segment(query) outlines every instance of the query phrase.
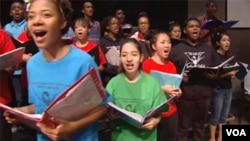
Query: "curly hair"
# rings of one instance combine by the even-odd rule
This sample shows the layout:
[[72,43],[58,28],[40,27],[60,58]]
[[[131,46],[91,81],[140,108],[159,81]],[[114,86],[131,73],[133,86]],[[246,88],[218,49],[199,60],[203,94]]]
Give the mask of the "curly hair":
[[119,22],[119,19],[115,16],[111,15],[106,17],[102,20],[101,25],[101,35],[104,35],[105,32],[109,32],[107,28],[107,27],[110,23],[110,22],[113,18],[118,20]]

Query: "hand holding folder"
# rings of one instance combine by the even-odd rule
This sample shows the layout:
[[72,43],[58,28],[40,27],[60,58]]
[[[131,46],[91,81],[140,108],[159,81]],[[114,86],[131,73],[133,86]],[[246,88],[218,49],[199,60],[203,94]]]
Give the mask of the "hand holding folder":
[[207,78],[211,78],[208,76],[210,75],[212,76],[213,74],[213,77],[220,75],[223,73],[223,69],[226,65],[228,63],[235,57],[233,56],[229,58],[218,65],[211,67],[195,67],[190,70],[189,69],[188,75],[189,73],[190,77],[194,77],[192,76],[196,77],[201,75],[205,75],[209,77]]
[[176,88],[180,88],[180,86],[182,82],[184,73],[185,73],[186,65],[187,65],[187,61],[186,61],[182,70],[181,74],[177,74],[162,72],[163,71],[152,70],[150,71],[150,75],[157,79],[158,81],[161,85],[161,86],[168,85],[172,86]]
[[53,123],[53,121],[51,121],[51,117],[59,118],[60,119],[70,121],[76,121],[82,118],[89,112],[103,102],[104,98],[106,98],[106,95],[105,90],[102,85],[101,81],[96,69],[94,68],[93,68],[86,74],[79,79],[73,84],[57,98],[50,104],[42,114],[27,114],[20,111],[16,109],[12,108],[0,103],[0,108],[6,110],[11,114],[12,114],[29,127],[37,129],[37,127],[35,126],[37,122],[41,122],[51,127],[55,126],[56,123]]
[[108,103],[108,107],[117,112],[120,114],[122,119],[126,122],[136,127],[140,127],[141,126],[150,118],[160,113],[166,108],[167,104],[168,103],[172,101],[176,97],[171,97],[161,104],[154,108],[149,110],[144,116],[138,114],[130,111],[128,111],[119,107],[113,103],[111,102]]
[[153,69],[150,73],[150,75],[157,79],[158,81],[161,85],[162,86],[166,85],[170,85],[174,87],[179,88],[182,81],[183,77],[182,75],[176,74],[166,73],[154,70]]

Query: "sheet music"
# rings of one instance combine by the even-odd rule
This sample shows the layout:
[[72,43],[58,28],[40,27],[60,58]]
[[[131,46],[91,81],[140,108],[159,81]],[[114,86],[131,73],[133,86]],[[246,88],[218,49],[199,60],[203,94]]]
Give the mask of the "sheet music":
[[110,49],[108,51],[105,55],[106,58],[108,63],[110,63],[112,65],[116,66],[120,66],[120,57],[119,52],[116,47],[110,47]]

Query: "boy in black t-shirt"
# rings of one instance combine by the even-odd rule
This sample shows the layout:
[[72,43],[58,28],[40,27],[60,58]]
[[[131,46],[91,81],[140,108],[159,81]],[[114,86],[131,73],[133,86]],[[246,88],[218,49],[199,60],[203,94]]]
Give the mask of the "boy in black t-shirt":
[[210,104],[211,87],[213,86],[213,79],[217,76],[211,73],[201,74],[196,74],[192,75],[187,72],[194,67],[208,67],[217,65],[217,55],[214,49],[210,46],[200,41],[199,37],[201,30],[201,26],[199,20],[196,18],[189,18],[184,22],[183,31],[185,35],[185,39],[180,43],[173,47],[170,53],[169,59],[176,65],[178,73],[181,73],[185,64],[185,71],[183,81],[181,85],[181,88],[183,92],[178,104],[179,121],[178,132],[178,141],[188,141],[189,132],[189,128],[193,128],[194,134],[194,139],[197,141],[203,141],[204,129],[204,125],[207,120],[207,115]]

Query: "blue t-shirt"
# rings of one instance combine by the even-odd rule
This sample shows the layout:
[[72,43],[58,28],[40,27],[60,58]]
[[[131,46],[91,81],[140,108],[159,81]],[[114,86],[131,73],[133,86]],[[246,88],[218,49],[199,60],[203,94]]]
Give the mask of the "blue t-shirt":
[[[43,56],[43,51],[42,50],[34,55],[27,63],[27,70],[29,86],[29,102],[34,104],[36,113],[39,114],[43,113],[47,106],[65,90],[79,78],[86,73],[93,67],[97,67],[94,61],[91,56],[84,52],[72,46],[71,47],[69,52],[66,56],[59,60],[50,62],[45,60]],[[94,123],[85,128],[79,130],[70,135],[70,141],[98,141],[97,130],[97,125],[98,124]],[[47,137],[41,133],[38,133],[37,136],[38,141],[50,141]]]
[[24,20],[20,21],[22,22],[16,23],[13,21],[9,23],[4,26],[4,30],[8,32],[13,38],[17,39],[18,37],[21,33],[21,32],[25,30],[26,26],[27,23],[25,19]]

